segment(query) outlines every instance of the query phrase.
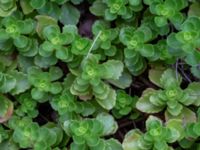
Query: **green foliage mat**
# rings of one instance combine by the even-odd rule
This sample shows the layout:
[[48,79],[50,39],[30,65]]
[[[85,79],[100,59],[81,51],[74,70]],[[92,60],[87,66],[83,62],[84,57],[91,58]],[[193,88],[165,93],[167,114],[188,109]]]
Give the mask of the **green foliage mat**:
[[183,150],[200,150],[200,144],[200,63],[200,2],[196,0],[0,0],[0,150],[18,150],[22,149],[45,150]]

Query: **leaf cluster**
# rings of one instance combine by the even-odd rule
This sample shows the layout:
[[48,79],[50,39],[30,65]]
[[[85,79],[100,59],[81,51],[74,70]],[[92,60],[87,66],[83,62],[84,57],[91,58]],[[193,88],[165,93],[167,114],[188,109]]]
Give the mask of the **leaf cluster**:
[[0,0],[0,150],[17,150],[22,149],[45,150],[150,150],[166,150],[199,149],[200,129],[200,101],[199,97],[200,59],[200,2],[196,0]]

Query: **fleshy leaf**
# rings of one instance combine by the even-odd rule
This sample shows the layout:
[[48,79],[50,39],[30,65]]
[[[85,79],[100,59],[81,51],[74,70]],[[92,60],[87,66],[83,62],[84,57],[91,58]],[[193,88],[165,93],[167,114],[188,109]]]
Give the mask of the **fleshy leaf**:
[[42,15],[38,15],[37,17],[36,15],[37,23],[36,30],[37,34],[41,37],[43,37],[42,34],[43,29],[47,26],[50,25],[57,25],[57,21],[53,18],[49,16]]
[[132,149],[136,150],[140,150],[140,148],[138,146],[138,141],[142,134],[142,132],[140,130],[136,129],[129,131],[125,136],[125,137],[122,144],[123,150],[134,150]]
[[96,2],[95,0],[90,8],[90,12],[95,15],[98,16],[103,16],[106,8],[106,5],[105,4],[100,1],[102,0],[96,0]]
[[142,112],[149,113],[155,113],[160,112],[163,108],[164,107],[160,107],[153,105],[150,101],[150,95],[151,97],[153,93],[157,91],[156,90],[149,88],[145,90],[142,95],[139,99],[136,104],[136,108]]
[[20,0],[20,5],[22,9],[22,10],[25,15],[30,13],[34,10],[31,6],[29,2],[29,1],[24,0]]
[[124,89],[130,86],[132,82],[132,78],[130,74],[126,72],[123,72],[121,76],[120,75],[119,79],[116,80],[110,79],[107,81],[109,82],[117,87],[122,88],[120,89]]
[[179,119],[183,121],[183,125],[184,125],[188,123],[196,122],[197,118],[195,113],[189,109],[185,107],[184,107],[181,114],[175,117],[171,115],[166,111],[165,114],[165,120],[167,121],[171,119]]
[[49,70],[51,81],[53,81],[57,80],[63,76],[63,73],[61,69],[57,67],[50,67],[50,70]]
[[123,150],[121,143],[115,139],[112,138],[106,141],[106,146],[108,149],[119,150]]
[[189,16],[196,16],[200,17],[200,12],[198,11],[200,8],[200,3],[198,2],[196,2],[192,4],[191,3],[188,13]]
[[175,131],[179,132],[179,136],[175,137],[175,136],[169,140],[172,142],[172,141],[175,142],[177,140],[181,140],[184,136],[184,131],[183,124],[182,120],[176,119],[171,119],[166,122],[166,127],[172,129],[173,129],[172,132],[173,135],[173,130],[177,130]]
[[108,61],[102,64],[102,75],[103,73],[102,77],[106,79],[115,79],[115,80],[119,79],[122,73],[124,65],[123,64],[121,61],[113,60],[108,60]]
[[112,115],[111,115],[107,113],[101,113],[99,114],[98,114],[96,118],[98,119],[96,120],[99,120],[103,125],[104,126],[103,129],[104,130],[103,133],[104,137],[106,135],[114,134],[118,128],[117,122],[115,122],[115,121]]
[[76,25],[78,23],[80,15],[80,12],[76,9],[78,8],[76,8],[72,5],[68,3],[64,4],[63,4],[61,8],[61,12],[62,12],[59,21],[60,19],[61,23],[65,24],[65,25],[69,24]]
[[99,104],[104,108],[108,110],[112,109],[115,105],[116,101],[116,93],[112,88],[109,93],[107,98],[105,99],[96,99]]
[[13,75],[15,77],[16,81],[16,87],[15,85],[14,89],[11,90],[11,93],[14,95],[19,94],[23,92],[24,92],[30,88],[30,83],[28,81],[27,75],[21,72],[13,71],[12,72],[11,70],[10,75]]
[[0,94],[0,104],[1,102],[0,111],[0,123],[6,122],[11,116],[13,112],[13,104],[8,98],[3,95]]
[[151,82],[152,82],[157,85],[157,86],[162,87],[161,82],[160,84],[160,79],[164,70],[165,69],[153,69],[149,70],[149,76],[148,76]]
[[171,69],[168,69],[164,71],[160,79],[160,83],[162,84],[162,87],[166,88],[175,87],[173,86],[178,86],[180,85],[182,81],[182,76],[181,78],[180,74],[176,73],[175,71]]
[[194,105],[199,106],[200,104],[200,99],[199,98],[200,94],[199,90],[200,86],[200,83],[198,82],[194,82],[190,83],[186,89],[184,90],[187,94],[188,92],[189,98],[188,96],[189,101],[193,102]]
[[[16,79],[14,77],[8,74],[5,74],[0,72],[0,80],[1,78],[0,83],[1,83],[0,88],[0,92],[5,93],[9,92],[10,91],[15,88],[17,80],[16,82]],[[2,80],[4,81],[1,81]]]

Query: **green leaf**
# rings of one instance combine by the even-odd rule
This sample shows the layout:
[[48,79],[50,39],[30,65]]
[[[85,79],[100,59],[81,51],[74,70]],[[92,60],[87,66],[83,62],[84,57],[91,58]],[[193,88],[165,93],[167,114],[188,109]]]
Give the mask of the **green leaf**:
[[141,150],[138,146],[138,141],[142,134],[142,132],[138,129],[135,129],[131,130],[126,134],[122,144],[123,150],[134,150],[132,149],[137,150]]
[[49,25],[45,27],[42,32],[44,37],[44,38],[49,40],[51,44],[56,45],[60,45],[57,43],[61,42],[58,40],[60,40],[58,36],[60,35],[60,29],[58,25],[54,26],[55,25]]
[[185,59],[185,62],[190,65],[193,66],[197,66],[199,63],[200,56],[200,52],[199,51],[195,51],[192,53],[187,55]]
[[0,123],[6,122],[11,116],[13,112],[13,104],[8,98],[1,94],[0,95],[0,104],[1,102],[0,109]]
[[112,21],[116,19],[117,18],[117,14],[114,14],[110,13],[109,9],[106,9],[105,12],[105,20]]
[[160,87],[162,87],[161,82],[160,84],[160,79],[164,71],[164,68],[156,68],[154,69],[150,69],[149,72],[149,76],[148,76],[150,81],[154,83],[156,85]]
[[141,4],[141,0],[129,0],[129,3],[134,6],[136,6],[140,4]]
[[98,143],[99,144],[93,145],[95,146],[90,146],[90,150],[100,150],[104,149],[102,150],[106,149],[106,142],[104,140],[100,139]]
[[107,98],[105,99],[97,99],[99,98],[96,99],[99,104],[105,109],[109,110],[113,108],[115,106],[116,102],[116,92],[112,89],[111,88]]
[[91,13],[97,16],[103,16],[106,8],[106,3],[105,5],[102,1],[101,3],[101,0],[97,0],[93,2],[89,9]]
[[20,0],[20,5],[24,14],[26,15],[30,13],[34,10],[31,6],[29,2],[30,1],[24,0]]
[[35,9],[39,9],[43,7],[45,5],[46,1],[47,0],[31,0],[30,3],[31,6]]
[[113,60],[108,60],[108,61],[102,64],[102,71],[101,69],[102,73],[102,77],[105,79],[112,79],[116,80],[119,79],[122,74],[124,65],[123,64],[121,61]]
[[34,65],[33,60],[32,58],[31,60],[31,58],[20,55],[19,54],[17,58],[19,70],[25,73],[27,73],[28,68]]
[[199,136],[200,134],[200,123],[198,122],[196,123],[195,124],[193,129],[195,133],[196,134]]
[[200,83],[198,82],[192,82],[192,84],[191,82],[185,90],[184,91],[188,94],[189,98],[188,96],[188,101],[192,102],[195,106],[199,106],[200,104],[199,96],[200,94],[199,89],[200,87]]
[[74,142],[73,141],[70,145],[70,150],[81,150],[79,149],[83,150],[87,150],[87,146],[84,144],[77,144]]
[[72,61],[73,57],[73,56],[71,52],[68,48],[64,47],[58,50],[56,50],[56,57],[61,60],[65,62],[69,62]]
[[168,18],[158,16],[154,18],[155,23],[158,27],[162,27],[168,24],[167,19]]
[[15,88],[17,80],[16,82],[16,80],[13,76],[6,74],[4,74],[0,72],[0,84],[1,82],[0,88],[0,92],[5,93],[9,92],[13,89]]
[[176,101],[174,102],[169,102],[167,103],[168,105],[166,112],[167,110],[171,115],[176,116],[178,116],[182,111],[183,107],[184,106],[180,104]]
[[121,29],[120,31],[119,38],[120,40],[124,45],[128,45],[128,42],[132,40],[131,39],[134,34],[133,33],[135,32],[135,28],[133,27],[125,27]]
[[179,141],[179,145],[183,148],[185,149],[190,148],[191,148],[195,141],[184,138],[183,140]]
[[76,25],[78,23],[80,16],[80,12],[75,7],[68,3],[64,4],[63,4],[61,8],[61,15],[59,19],[61,23],[66,25],[69,24]]
[[[176,141],[179,140],[180,140],[184,138],[184,131],[183,124],[182,120],[176,119],[171,119],[166,122],[166,127],[173,130],[171,130],[172,137],[170,137],[170,141],[171,143]],[[179,133],[175,135],[175,132],[177,132]]]
[[132,82],[132,76],[128,73],[124,71],[123,73],[122,71],[121,77],[120,75],[119,79],[115,80],[111,79],[108,80],[109,83],[113,84],[113,85],[122,89],[128,88],[131,84]]
[[0,29],[0,41],[8,40],[10,37],[8,33],[3,29]]
[[61,92],[62,90],[62,86],[60,82],[53,82],[55,83],[51,83],[50,88],[50,92],[53,94],[57,94]]
[[9,150],[19,150],[19,148],[17,144],[12,141],[9,141],[7,140],[0,143],[0,150],[6,150],[4,149]]
[[28,38],[24,36],[20,36],[14,39],[14,43],[17,48],[23,48],[27,47],[28,43],[30,42]]
[[82,136],[73,136],[73,140],[76,144],[81,145],[85,144],[86,141],[85,140]]
[[72,42],[71,52],[76,55],[86,55],[88,52],[91,46],[91,41],[89,39],[78,36],[76,36],[76,37],[73,43]]
[[[40,141],[44,141],[47,145],[49,147],[56,144],[57,141],[58,143],[59,136],[58,138],[59,134],[62,138],[62,132],[59,128],[55,127],[52,127],[56,125],[52,124],[46,124],[46,125],[41,128],[40,127],[39,134],[40,132],[40,137],[38,137],[42,140]],[[45,142],[44,140],[45,138]]]
[[51,81],[53,81],[57,80],[63,76],[63,73],[61,69],[57,67],[53,66],[51,68],[50,66],[49,72]]
[[[84,102],[82,103],[83,107],[83,111],[81,111],[81,114],[84,116],[88,116],[93,114],[96,110],[97,109],[93,106],[95,105],[91,105],[93,104],[88,102]],[[80,111],[80,108],[76,108],[79,109]],[[77,106],[80,107],[80,105]]]
[[100,141],[100,138],[93,136],[91,136],[91,137],[87,139],[87,144],[90,148],[91,147],[97,146]]
[[84,1],[85,0],[71,0],[72,3],[77,5]]
[[198,136],[199,132],[198,134],[198,129],[197,129],[199,125],[199,123],[189,123],[186,125],[185,132],[185,136],[187,139],[192,138],[191,140],[197,139],[197,138],[199,135]]
[[0,16],[2,17],[6,17],[12,14],[17,8],[16,1],[14,0],[8,0],[4,1],[0,1],[0,6],[1,4],[0,11]]
[[162,126],[163,124],[162,120],[159,118],[152,115],[150,115],[146,121],[145,123],[146,127],[146,128],[149,132],[150,130],[155,128],[155,129]]
[[35,32],[36,22],[32,19],[27,19],[22,21],[24,22],[21,24],[21,29],[20,30],[21,34],[30,34],[34,32]]
[[[178,40],[177,41],[176,35],[173,31],[167,38],[167,42],[168,46],[169,46],[175,49],[181,49],[182,45]],[[171,53],[173,54],[172,51]]]
[[168,69],[164,71],[160,79],[160,83],[162,84],[162,87],[166,88],[175,87],[180,85],[182,81],[182,77],[178,73],[176,74],[175,70],[169,69]]
[[48,149],[48,146],[47,145],[44,141],[40,141],[34,144],[34,149],[37,150],[46,149],[44,150]]
[[190,5],[188,13],[188,16],[196,16],[200,17],[200,12],[198,11],[200,7],[200,3],[198,2],[194,2],[194,3]]
[[153,149],[166,150],[168,149],[168,146],[166,142],[164,141],[158,141],[154,143],[154,145]]
[[114,120],[113,116],[107,113],[101,112],[103,113],[99,113],[96,118],[97,120],[101,122],[102,125],[103,123],[103,133],[102,135],[104,136],[113,134],[117,131],[118,127],[117,122]]
[[153,57],[155,54],[155,50],[153,45],[151,44],[144,44],[143,46],[142,44],[142,48],[141,46],[139,50],[140,54],[144,57],[148,57],[147,58],[149,57]]
[[164,107],[160,107],[153,105],[150,101],[150,96],[154,95],[152,94],[156,92],[156,90],[149,88],[145,90],[142,95],[139,99],[136,104],[136,108],[142,112],[149,113],[155,113],[160,112],[163,108]]
[[192,66],[190,70],[193,75],[198,78],[200,78],[200,70],[198,66]]
[[31,95],[33,99],[38,100],[43,99],[46,95],[46,93],[42,91],[38,90],[40,89],[33,88],[31,91]]
[[16,85],[11,91],[12,94],[15,95],[19,94],[24,92],[30,88],[30,82],[29,84],[27,75],[21,72],[16,71],[12,71],[11,70],[10,75],[14,75],[12,76],[15,77],[16,81]]
[[195,113],[188,108],[187,107],[183,107],[183,108],[180,115],[176,116],[173,116],[166,111],[165,112],[165,120],[167,121],[171,119],[178,119],[182,120],[184,125],[188,123],[196,122],[197,118]]
[[108,140],[106,140],[106,148],[108,149],[119,150],[123,150],[121,143],[117,140],[112,138]]
[[36,31],[40,38],[41,37],[42,39],[43,35],[42,37],[42,32],[45,27],[49,25],[57,25],[57,21],[53,18],[49,16],[43,15],[38,15],[35,17],[37,20],[37,22]]
[[51,66],[56,64],[57,62],[57,58],[54,58],[56,57],[52,55],[52,56],[47,57],[43,57],[39,55],[38,55],[34,57],[34,61],[35,65],[36,65],[42,68],[47,68]]
[[67,35],[68,37],[68,42],[66,43],[71,43],[75,40],[76,36],[77,34],[78,36],[78,30],[76,26],[77,25],[72,25],[68,24],[70,25],[65,25],[63,28],[63,33]]

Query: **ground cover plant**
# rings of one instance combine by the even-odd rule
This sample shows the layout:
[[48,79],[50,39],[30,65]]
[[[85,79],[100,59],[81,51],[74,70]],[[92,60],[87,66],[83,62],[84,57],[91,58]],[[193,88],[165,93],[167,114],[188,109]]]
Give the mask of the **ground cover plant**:
[[0,150],[126,150],[200,150],[200,145],[200,29],[200,2],[196,0],[0,0]]

